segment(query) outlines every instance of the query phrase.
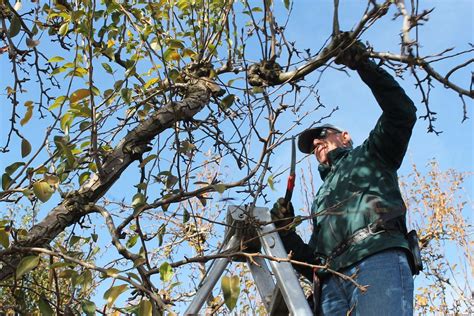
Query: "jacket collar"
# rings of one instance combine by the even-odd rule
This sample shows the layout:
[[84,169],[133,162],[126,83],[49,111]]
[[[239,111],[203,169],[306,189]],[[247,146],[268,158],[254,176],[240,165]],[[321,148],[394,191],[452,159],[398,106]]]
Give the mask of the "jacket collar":
[[318,169],[320,176],[323,181],[332,169],[332,165],[333,166],[344,156],[351,150],[351,148],[343,147],[338,147],[328,153],[328,164],[319,164]]

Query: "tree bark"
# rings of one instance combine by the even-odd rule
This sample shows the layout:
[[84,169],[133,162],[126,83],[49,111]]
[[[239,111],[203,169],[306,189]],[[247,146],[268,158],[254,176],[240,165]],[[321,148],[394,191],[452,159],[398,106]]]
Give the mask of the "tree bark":
[[[12,245],[22,247],[43,247],[47,245],[69,226],[75,224],[84,216],[95,211],[92,205],[98,201],[112,186],[131,163],[139,158],[144,153],[150,150],[149,143],[158,135],[165,130],[172,127],[175,122],[190,120],[210,102],[211,91],[208,87],[211,82],[207,79],[200,79],[191,85],[187,90],[187,94],[180,102],[170,102],[158,110],[128,133],[105,159],[102,166],[104,173],[100,178],[96,173],[76,191],[68,193],[61,203],[50,211],[43,220],[31,228],[26,238]],[[26,254],[14,254],[0,260],[5,263],[0,272],[0,280],[4,280],[15,272],[16,267],[21,259]]]

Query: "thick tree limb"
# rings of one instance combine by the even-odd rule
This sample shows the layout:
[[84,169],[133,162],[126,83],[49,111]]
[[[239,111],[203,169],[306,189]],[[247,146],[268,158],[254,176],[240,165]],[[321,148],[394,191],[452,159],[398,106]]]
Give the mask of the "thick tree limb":
[[[79,221],[83,216],[96,211],[93,204],[105,194],[117,180],[125,169],[145,152],[149,150],[148,144],[158,135],[165,130],[173,126],[175,122],[189,120],[205,106],[209,103],[211,93],[208,87],[211,82],[207,79],[200,79],[192,84],[188,89],[186,97],[181,102],[171,102],[161,108],[127,134],[124,138],[105,159],[102,166],[104,174],[100,179],[97,175],[92,176],[90,180],[83,184],[78,191],[74,191],[68,194],[59,205],[52,209],[42,221],[31,228],[26,239],[12,245],[23,247],[42,247],[48,244],[67,227]],[[5,264],[0,273],[0,281],[14,273],[14,269],[21,258],[21,254],[1,259]]]

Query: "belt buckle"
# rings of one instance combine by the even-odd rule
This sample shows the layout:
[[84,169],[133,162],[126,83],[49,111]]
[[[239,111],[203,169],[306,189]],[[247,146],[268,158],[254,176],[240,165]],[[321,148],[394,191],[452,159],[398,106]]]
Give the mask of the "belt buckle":
[[371,235],[377,235],[382,233],[386,231],[383,229],[379,230],[381,231],[374,232],[371,225],[373,224],[368,224],[367,226],[367,230],[370,236]]

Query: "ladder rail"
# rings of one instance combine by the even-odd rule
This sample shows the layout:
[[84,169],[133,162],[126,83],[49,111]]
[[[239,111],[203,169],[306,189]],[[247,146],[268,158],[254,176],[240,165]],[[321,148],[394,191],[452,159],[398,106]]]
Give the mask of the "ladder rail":
[[[228,265],[232,260],[228,258],[220,258],[215,260],[211,269],[202,283],[200,287],[196,293],[194,298],[189,306],[185,312],[185,315],[197,315],[207,299],[211,293],[217,282]],[[233,249],[239,245],[239,240],[236,236],[232,236],[229,240],[223,251],[227,251]]]
[[[313,313],[307,301],[295,272],[290,262],[279,262],[276,260],[269,260],[259,257],[253,258],[254,264],[247,258],[247,263],[254,280],[263,303],[267,311],[272,314],[275,309],[275,302],[272,297],[280,293],[288,310],[290,315],[301,316],[311,316]],[[263,249],[266,254],[275,258],[287,258],[288,255],[273,223],[271,223],[271,217],[268,208],[254,207],[251,214],[263,225],[255,228]],[[217,282],[232,259],[230,258],[220,258],[215,260],[209,272],[205,277],[193,300],[185,312],[185,315],[197,315],[214,288]],[[241,233],[241,229],[226,232],[228,239],[221,252],[230,251],[237,248],[245,237]],[[229,213],[231,220],[243,222],[247,213],[241,207],[233,206],[229,206]],[[273,279],[272,273],[276,280],[276,285]],[[268,265],[266,261],[270,261]]]
[[[300,316],[307,315],[314,315],[307,301],[298,279],[297,278],[292,266],[290,262],[279,262],[274,260],[270,260],[270,265],[274,274],[284,300],[291,314]],[[276,231],[276,229],[273,223],[271,223],[271,218],[269,212],[265,209],[259,208],[255,208],[254,215],[257,219],[268,224],[261,226],[259,230],[261,242],[266,254],[276,258],[285,258],[288,256],[280,237]]]

